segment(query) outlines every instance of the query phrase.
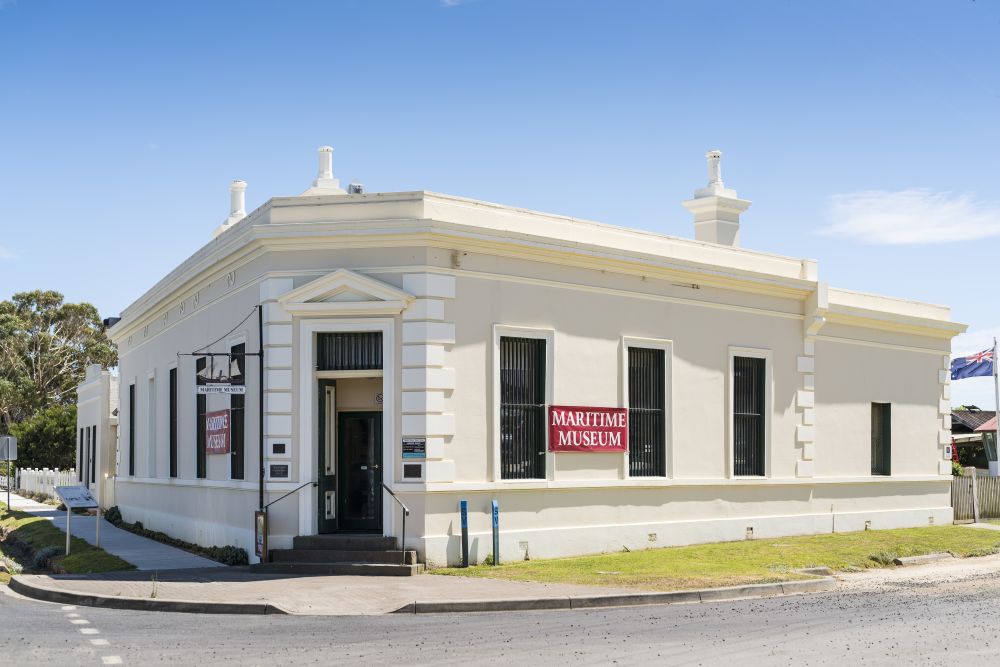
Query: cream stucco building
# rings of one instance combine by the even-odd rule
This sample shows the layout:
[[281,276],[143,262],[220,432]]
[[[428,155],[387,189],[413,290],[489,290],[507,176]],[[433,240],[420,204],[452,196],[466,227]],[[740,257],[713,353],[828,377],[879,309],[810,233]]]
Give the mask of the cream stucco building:
[[[472,559],[481,560],[491,549],[490,501],[499,501],[502,558],[512,560],[710,541],[950,522],[949,361],[952,337],[964,330],[944,307],[827,287],[814,261],[739,248],[739,216],[751,204],[723,185],[717,152],[708,153],[709,183],[683,205],[694,215],[694,240],[628,229],[431,192],[368,193],[342,190],[332,172],[332,149],[322,148],[318,177],[301,196],[276,197],[245,215],[242,181],[232,186],[232,213],[210,241],[126,309],[109,332],[120,351],[119,454],[114,498],[126,519],[192,542],[253,547],[261,468],[266,503],[307,484],[270,508],[270,548],[288,548],[296,536],[363,531],[399,537],[402,515],[382,483],[412,510],[406,524],[406,543],[431,565],[458,562],[460,551],[459,500],[468,500]],[[628,451],[552,451],[550,406],[627,409]],[[198,371],[242,377],[246,395],[195,395]],[[213,454],[204,434],[207,416],[225,410],[231,423],[229,452]],[[237,352],[232,363],[201,354]],[[253,355],[263,345],[263,379]],[[264,459],[257,455],[262,424]]]

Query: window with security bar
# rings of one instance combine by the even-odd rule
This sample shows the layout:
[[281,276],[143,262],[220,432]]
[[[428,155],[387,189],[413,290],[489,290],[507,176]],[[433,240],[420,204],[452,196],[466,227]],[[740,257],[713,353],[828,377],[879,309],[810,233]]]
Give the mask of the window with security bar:
[[135,422],[136,400],[136,392],[135,383],[129,385],[128,396],[128,406],[129,412],[128,427],[129,449],[129,455],[128,472],[129,476],[135,476],[135,456],[136,452],[135,445]]
[[322,371],[331,370],[379,370],[383,369],[382,346],[382,332],[333,332],[317,334],[317,351],[316,370]]
[[891,403],[871,403],[871,475],[891,476]]
[[168,417],[169,473],[169,477],[178,477],[178,397],[177,368],[170,368],[168,373],[169,409]]
[[766,360],[762,358],[735,356],[733,360],[733,471],[735,476],[765,476],[766,395]]
[[502,479],[545,479],[545,409],[546,343],[545,339],[510,337],[500,337],[500,454]]
[[[196,478],[207,478],[207,445],[205,432],[207,416],[207,395],[197,393],[196,398]],[[196,376],[202,376],[208,367],[207,357],[201,357],[196,360]]]
[[629,476],[666,476],[665,423],[665,350],[659,349],[628,347],[628,364]]
[[[244,480],[245,456],[245,395],[230,394],[231,452],[230,451],[231,466],[230,478],[236,480]],[[231,384],[245,384],[245,344],[241,343],[231,347],[229,376]]]

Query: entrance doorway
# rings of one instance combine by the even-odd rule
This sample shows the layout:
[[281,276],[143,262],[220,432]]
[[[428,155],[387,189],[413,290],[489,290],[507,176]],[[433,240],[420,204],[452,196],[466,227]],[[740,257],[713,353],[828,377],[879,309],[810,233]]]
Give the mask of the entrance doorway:
[[360,378],[319,380],[319,488],[319,533],[349,532],[381,532],[383,527],[383,454],[383,413],[373,408],[377,405],[376,396],[381,396],[381,378]]
[[357,531],[382,531],[382,416],[380,412],[338,412],[338,468],[341,474],[337,497],[338,507],[338,529]]

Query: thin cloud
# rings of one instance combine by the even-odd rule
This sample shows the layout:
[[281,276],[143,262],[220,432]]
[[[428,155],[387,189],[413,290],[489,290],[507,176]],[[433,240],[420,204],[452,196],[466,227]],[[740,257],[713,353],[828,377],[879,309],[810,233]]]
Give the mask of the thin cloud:
[[0,245],[0,260],[11,260],[19,258],[15,253]]
[[466,4],[469,4],[473,2],[477,2],[479,0],[441,0],[441,6],[448,8],[455,7]]
[[827,214],[831,224],[822,230],[823,234],[857,240],[867,244],[888,245],[927,244],[976,240],[1000,235],[1000,206],[986,204],[976,201],[972,195],[933,191],[925,189],[908,189],[900,191],[865,191],[831,196],[828,200]]
[[991,349],[995,338],[1000,340],[1000,326],[996,326],[977,329],[972,329],[956,337],[952,343],[953,356],[962,356],[971,355],[987,349]]

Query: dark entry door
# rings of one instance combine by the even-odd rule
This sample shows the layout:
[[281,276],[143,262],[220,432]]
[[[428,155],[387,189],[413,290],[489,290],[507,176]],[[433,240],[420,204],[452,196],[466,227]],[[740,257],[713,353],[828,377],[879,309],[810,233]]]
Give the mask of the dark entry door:
[[343,531],[382,531],[382,412],[337,412],[337,529]]

